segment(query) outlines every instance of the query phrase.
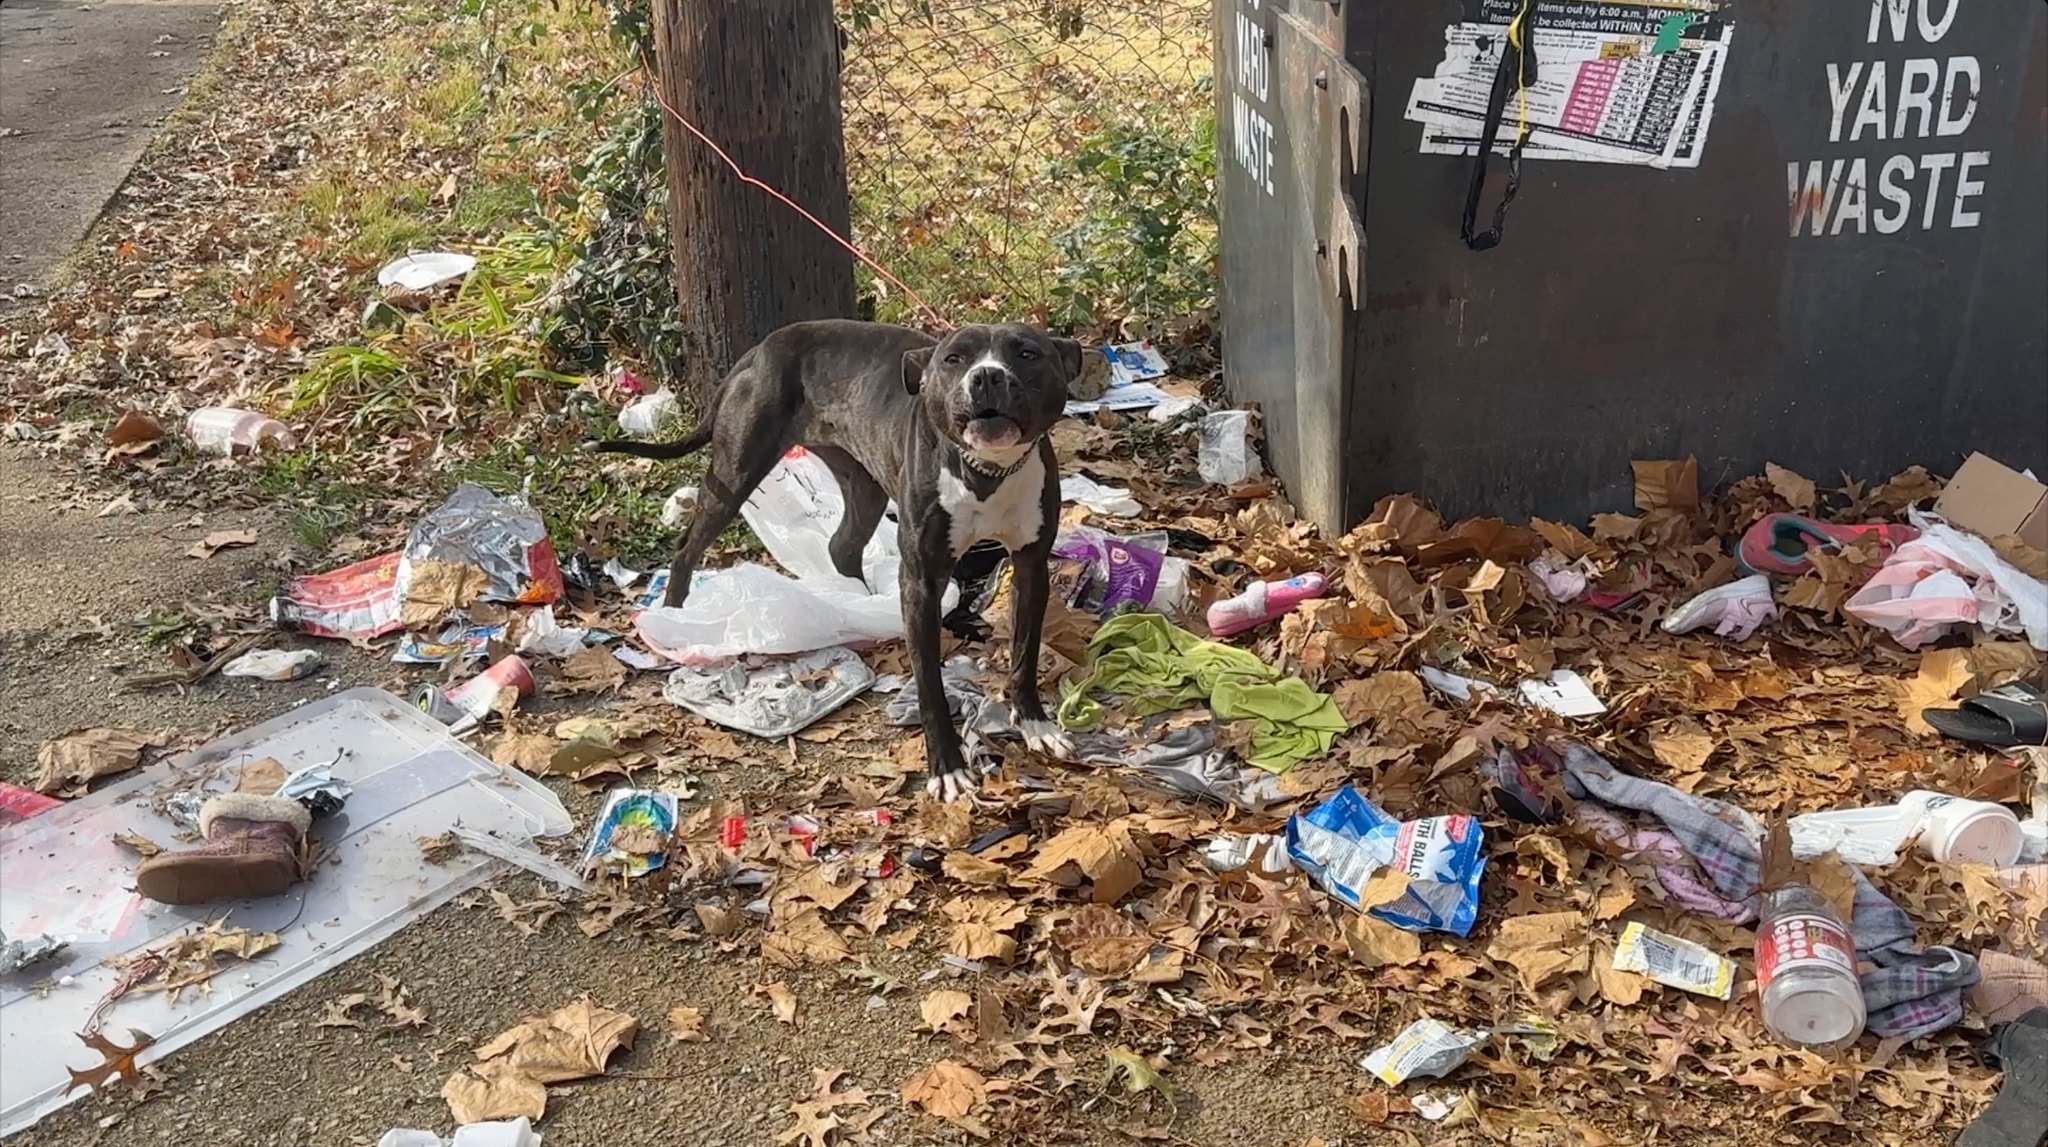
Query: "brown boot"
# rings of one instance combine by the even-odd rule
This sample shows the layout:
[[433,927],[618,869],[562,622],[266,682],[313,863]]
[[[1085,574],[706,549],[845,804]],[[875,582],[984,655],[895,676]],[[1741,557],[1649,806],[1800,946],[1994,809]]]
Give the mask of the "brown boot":
[[312,821],[310,811],[292,799],[246,793],[230,793],[208,799],[201,808],[200,831],[207,843],[187,851],[162,854],[145,860],[136,871],[136,890],[149,899],[176,905],[280,895],[299,879],[299,850]]

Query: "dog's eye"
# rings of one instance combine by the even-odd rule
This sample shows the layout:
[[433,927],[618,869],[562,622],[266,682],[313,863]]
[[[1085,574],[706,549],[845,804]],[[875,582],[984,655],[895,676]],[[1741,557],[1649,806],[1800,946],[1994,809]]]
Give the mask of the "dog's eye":
[[962,356],[956,353],[952,353],[945,356],[942,360],[944,364],[951,365],[959,365],[963,360]]
[[1018,347],[1017,354],[1020,359],[1029,360],[1034,360],[1041,357],[1040,352],[1034,348],[1027,346]]

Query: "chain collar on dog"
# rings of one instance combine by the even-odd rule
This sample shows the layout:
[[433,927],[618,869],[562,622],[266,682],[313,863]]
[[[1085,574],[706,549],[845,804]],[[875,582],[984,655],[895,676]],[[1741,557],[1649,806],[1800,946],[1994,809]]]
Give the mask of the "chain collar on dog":
[[983,462],[967,451],[961,451],[959,456],[964,466],[978,475],[994,480],[1001,480],[1013,475],[1023,468],[1036,454],[1035,443],[1033,448],[1024,452],[1017,461],[1005,467],[993,467]]

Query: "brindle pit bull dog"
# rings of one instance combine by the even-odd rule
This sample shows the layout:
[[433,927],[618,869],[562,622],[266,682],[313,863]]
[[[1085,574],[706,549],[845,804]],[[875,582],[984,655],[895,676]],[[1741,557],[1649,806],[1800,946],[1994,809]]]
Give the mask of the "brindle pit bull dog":
[[669,445],[611,441],[594,444],[597,450],[653,458],[677,458],[709,446],[713,452],[695,515],[674,552],[666,604],[681,605],[704,551],[738,516],[741,506],[787,450],[801,444],[832,469],[844,497],[845,512],[828,546],[838,572],[859,581],[862,552],[893,498],[899,513],[902,606],[926,739],[929,794],[946,799],[962,798],[979,785],[964,758],[942,685],[939,646],[941,597],[957,560],[977,541],[996,541],[1010,551],[1014,574],[1012,711],[1030,748],[1064,758],[1073,744],[1046,713],[1037,689],[1040,640],[1059,505],[1057,463],[1047,435],[1084,368],[1081,345],[1022,324],[966,325],[938,341],[905,327],[831,319],[784,326],[742,357],[712,395],[707,417],[689,437]]

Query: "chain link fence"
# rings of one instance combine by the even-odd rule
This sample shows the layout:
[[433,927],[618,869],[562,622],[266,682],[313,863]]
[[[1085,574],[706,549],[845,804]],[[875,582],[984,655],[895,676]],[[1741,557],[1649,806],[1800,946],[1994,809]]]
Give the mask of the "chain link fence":
[[[1205,0],[836,0],[845,35],[843,106],[855,239],[874,257],[954,320],[1009,318],[1097,332],[1132,318],[1166,322],[1200,313],[1214,305],[1216,232],[1210,4]],[[915,322],[914,307],[863,268],[861,287],[882,319]]]

